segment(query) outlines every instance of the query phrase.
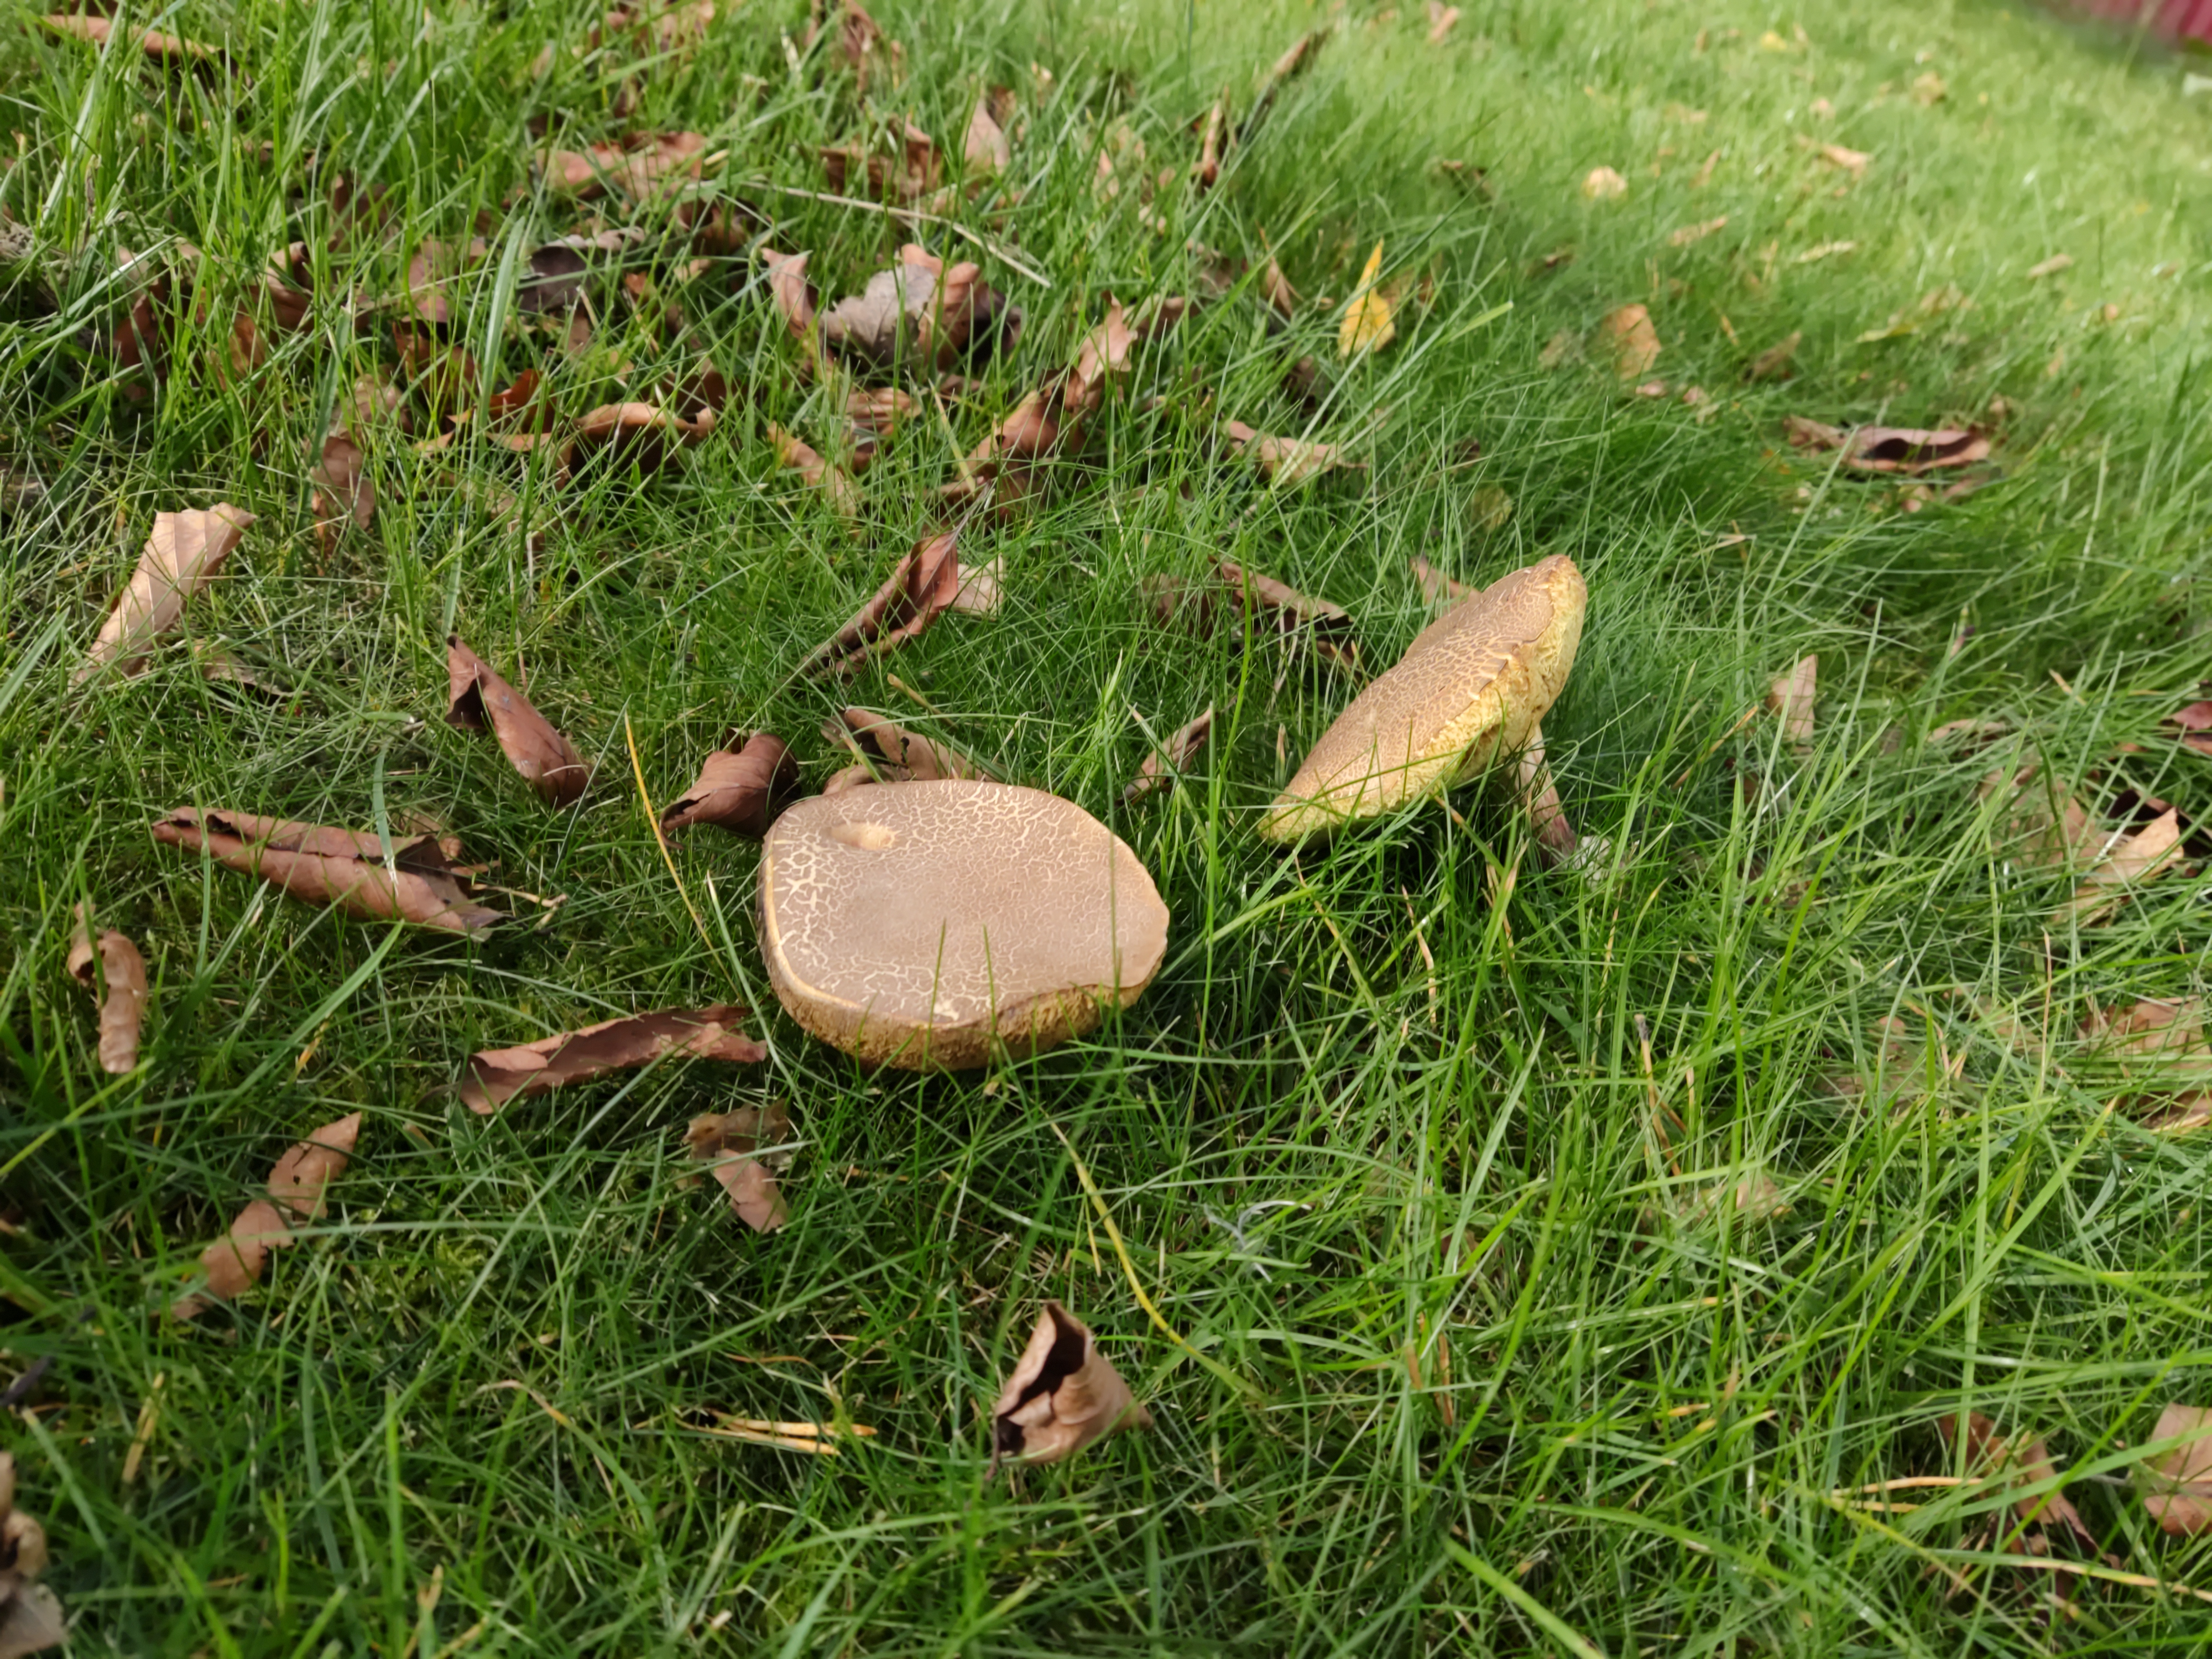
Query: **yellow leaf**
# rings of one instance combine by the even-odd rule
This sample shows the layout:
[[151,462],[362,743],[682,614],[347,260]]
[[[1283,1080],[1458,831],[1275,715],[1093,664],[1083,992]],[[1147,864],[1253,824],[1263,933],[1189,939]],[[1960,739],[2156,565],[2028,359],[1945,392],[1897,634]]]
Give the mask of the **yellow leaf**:
[[1383,244],[1378,240],[1366,262],[1356,292],[1346,307],[1340,329],[1340,356],[1347,359],[1362,351],[1378,349],[1395,337],[1392,295],[1375,287],[1381,268]]

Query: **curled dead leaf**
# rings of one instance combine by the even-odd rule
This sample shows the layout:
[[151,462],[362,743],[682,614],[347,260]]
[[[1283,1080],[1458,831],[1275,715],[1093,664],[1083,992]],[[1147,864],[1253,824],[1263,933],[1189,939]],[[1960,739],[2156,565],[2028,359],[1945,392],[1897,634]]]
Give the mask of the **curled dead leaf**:
[[787,746],[774,734],[763,732],[754,733],[735,750],[718,749],[708,755],[694,785],[665,808],[660,821],[664,834],[696,824],[711,823],[750,839],[760,840],[781,810],[799,793],[802,787],[798,768]]
[[1611,358],[1616,376],[1625,383],[1638,381],[1651,370],[1662,353],[1662,345],[1646,307],[1639,303],[1624,306],[1607,314],[1599,324],[1598,334]]
[[1766,709],[1780,717],[1784,738],[1792,747],[1801,750],[1811,744],[1816,730],[1814,716],[1818,661],[1817,655],[1809,654],[1800,659],[1788,673],[1773,680],[1765,700]]
[[1012,165],[1011,145],[994,106],[997,101],[988,89],[975,99],[963,138],[963,156],[970,176],[987,176],[1002,173]]
[[768,1049],[738,1029],[750,1011],[736,1006],[716,1006],[692,1011],[664,1011],[620,1018],[507,1048],[477,1052],[470,1058],[457,1091],[463,1103],[478,1115],[490,1115],[513,1098],[527,1097],[616,1072],[643,1066],[672,1053],[736,1064],[753,1064],[766,1059]]
[[711,1165],[711,1172],[724,1188],[733,1212],[757,1231],[770,1231],[784,1226],[789,1216],[779,1193],[775,1172],[766,1159],[757,1155],[760,1146],[788,1140],[791,1127],[787,1114],[779,1103],[763,1109],[741,1108],[727,1113],[701,1115],[691,1119],[685,1139],[692,1158]]
[[1615,200],[1626,197],[1628,188],[1626,179],[1619,172],[1610,167],[1600,166],[1590,170],[1585,176],[1580,186],[1582,196],[1589,200]]
[[1135,778],[1124,789],[1122,799],[1125,805],[1132,805],[1152,793],[1171,788],[1177,776],[1189,767],[1209,740],[1215,711],[1210,707],[1178,730],[1145,758]]
[[771,422],[764,428],[775,449],[780,465],[798,472],[804,484],[818,491],[837,515],[849,522],[860,517],[862,503],[858,483],[849,472],[829,461],[797,436]]
[[1216,562],[1219,574],[1249,611],[1270,621],[1287,639],[1309,641],[1325,659],[1350,671],[1358,668],[1358,650],[1349,612],[1332,602],[1310,597],[1271,577],[1226,559]]
[[12,1453],[0,1452],[0,1659],[13,1659],[58,1645],[67,1638],[67,1629],[61,1603],[49,1589],[35,1582],[48,1565],[48,1550],[43,1528],[31,1515],[16,1507],[16,1474]]
[[819,152],[831,191],[839,193],[851,192],[864,179],[872,199],[911,203],[938,189],[944,178],[944,161],[930,135],[909,121],[900,123],[896,131],[882,135],[890,142],[884,148],[866,136],[822,149]]
[[225,866],[276,884],[304,902],[333,905],[364,920],[401,921],[459,933],[477,933],[505,919],[501,914],[478,904],[449,855],[430,835],[393,841],[390,870],[378,836],[241,813],[180,807],[152,826],[156,841],[205,854]]
[[1151,1417],[1097,1348],[1091,1332],[1055,1301],[1046,1301],[1036,1328],[994,1406],[993,1469],[1004,1459],[1036,1465],[1057,1462],[1120,1430],[1150,1428]]
[[270,1249],[292,1245],[294,1224],[310,1224],[323,1214],[327,1187],[347,1169],[357,1143],[362,1115],[356,1112],[320,1127],[288,1150],[274,1166],[267,1184],[268,1197],[253,1200],[240,1210],[223,1237],[207,1246],[199,1258],[206,1279],[206,1294],[184,1297],[170,1306],[173,1318],[191,1319],[206,1308],[209,1297],[228,1301],[261,1280]]
[[1793,447],[1811,453],[1843,450],[1840,465],[1854,471],[1917,475],[1942,469],[1966,466],[1987,459],[1992,448],[1988,435],[1978,428],[1929,430],[1869,426],[1849,430],[1793,416],[1785,417],[1785,433]]
[[1339,356],[1347,360],[1359,354],[1380,349],[1396,337],[1395,313],[1397,297],[1394,290],[1378,287],[1383,244],[1378,240],[1366,261],[1353,296],[1346,306],[1339,328]]
[[957,530],[926,536],[902,558],[879,589],[833,636],[809,655],[800,672],[809,673],[829,672],[849,677],[871,656],[882,654],[922,632],[952,604],[962,586],[957,547]]
[[1446,574],[1422,556],[1415,555],[1409,561],[1410,568],[1427,602],[1431,605],[1455,601],[1468,597],[1477,590]]
[[2045,1443],[2040,1439],[2014,1445],[1998,1434],[1995,1421],[1978,1411],[1941,1418],[1936,1425],[1948,1448],[1955,1449],[1965,1440],[1965,1467],[1971,1474],[1994,1484],[2000,1494],[2049,1484],[2052,1490],[2017,1498],[2009,1506],[2012,1522],[1999,1518],[1996,1524],[2001,1535],[2023,1528],[2039,1538],[2045,1522],[2058,1522],[2094,1552],[2096,1542],[2075,1506],[2057,1488],[2058,1472]]
[[2171,807],[2143,829],[2118,842],[2081,879],[2073,900],[2057,914],[2062,921],[2069,916],[2085,927],[2099,921],[2132,890],[2152,883],[2174,866],[2180,853],[2182,838],[2178,811]]
[[824,722],[823,733],[828,739],[848,747],[866,763],[867,759],[865,745],[872,744],[890,769],[889,775],[900,780],[980,779],[999,781],[995,774],[948,743],[927,738],[902,727],[884,715],[864,708],[847,707],[841,714],[842,723]]
[[[149,989],[144,961],[137,946],[119,931],[104,930],[95,941],[90,934],[87,908],[82,902],[74,908],[75,927],[66,961],[67,972],[88,990],[101,995],[99,1021],[98,1057],[104,1071],[116,1075],[129,1074],[138,1064],[141,1029]],[[96,982],[94,969],[95,960],[100,968]]]
[[589,771],[577,750],[527,699],[485,664],[456,634],[448,637],[449,703],[447,723],[464,731],[491,732],[519,775],[550,805],[562,808],[581,796],[589,782]]
[[1263,477],[1278,489],[1291,489],[1334,469],[1364,471],[1364,464],[1347,461],[1343,446],[1262,434],[1241,421],[1224,422],[1224,429],[1237,453],[1254,459]]
[[1744,378],[1752,382],[1790,377],[1791,362],[1802,339],[1802,331],[1793,331],[1782,340],[1755,356],[1747,368]]
[[[167,64],[212,61],[216,55],[214,50],[204,45],[150,29],[142,29],[135,36],[137,49],[149,59]],[[47,15],[40,21],[55,33],[102,47],[108,44],[118,24],[110,17],[88,15]],[[126,40],[133,38],[126,33]]]
[[2085,863],[2096,856],[2106,838],[2106,832],[2073,795],[2058,796],[2054,781],[2044,775],[2038,766],[2030,763],[2008,779],[2002,771],[1991,773],[1978,786],[1977,800],[1981,802],[2001,792],[2009,794],[2011,809],[2002,836],[2016,858],[2032,868],[2058,869]]
[[2153,1440],[2184,1439],[2183,1444],[2151,1460],[2139,1473],[2146,1510],[2168,1535],[2193,1537],[2212,1528],[2212,1410],[2173,1402],[2164,1407],[2153,1432]]
[[158,637],[177,625],[187,600],[214,579],[257,517],[227,502],[208,509],[158,514],[135,571],[102,627],[75,680],[79,684],[112,665],[128,676],[142,672]]
[[580,418],[562,459],[563,477],[573,476],[583,465],[603,454],[617,468],[633,465],[641,475],[657,471],[679,447],[698,443],[714,430],[717,418],[714,407],[702,408],[688,418],[650,402],[629,401],[596,407]]

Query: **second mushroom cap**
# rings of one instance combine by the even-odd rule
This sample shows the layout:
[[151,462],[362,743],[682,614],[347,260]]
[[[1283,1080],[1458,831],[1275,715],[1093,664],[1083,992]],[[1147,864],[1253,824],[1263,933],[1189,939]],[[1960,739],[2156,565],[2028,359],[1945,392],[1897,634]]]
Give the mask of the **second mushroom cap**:
[[1525,745],[1564,685],[1578,646],[1587,597],[1583,579],[1570,558],[1556,555],[1508,574],[1465,599],[1422,632],[1399,661],[1362,690],[1323,735],[1260,823],[1261,835],[1286,842],[1387,811],[1475,776],[1502,754]]

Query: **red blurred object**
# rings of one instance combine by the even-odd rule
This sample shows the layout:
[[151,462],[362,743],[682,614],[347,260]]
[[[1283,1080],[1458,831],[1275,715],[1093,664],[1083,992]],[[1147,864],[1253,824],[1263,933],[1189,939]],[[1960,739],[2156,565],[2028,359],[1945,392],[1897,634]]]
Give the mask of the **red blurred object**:
[[2085,9],[2091,13],[2137,25],[2147,23],[2156,32],[2172,37],[2212,41],[2212,0],[2086,0]]

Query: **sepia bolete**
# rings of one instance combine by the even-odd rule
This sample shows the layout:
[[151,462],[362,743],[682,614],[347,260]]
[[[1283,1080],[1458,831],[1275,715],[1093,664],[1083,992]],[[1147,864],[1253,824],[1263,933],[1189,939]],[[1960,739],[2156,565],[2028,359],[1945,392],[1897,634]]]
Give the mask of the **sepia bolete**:
[[1361,691],[1318,741],[1259,823],[1261,835],[1287,842],[1383,813],[1473,779],[1500,757],[1540,744],[1540,722],[1565,684],[1578,644],[1586,603],[1585,583],[1571,559],[1557,555],[1510,574],[1464,599],[1421,633],[1399,661]]
[[1165,952],[1169,914],[1145,867],[1128,847],[1078,805],[1043,792],[981,780],[946,779],[877,785],[800,800],[775,821],[765,841],[759,872],[760,934],[771,981],[783,1005],[808,1031],[866,1063],[946,1071],[983,1066],[999,1051],[1026,1055],[1095,1028],[1108,1006],[1130,1005],[1156,974]]

